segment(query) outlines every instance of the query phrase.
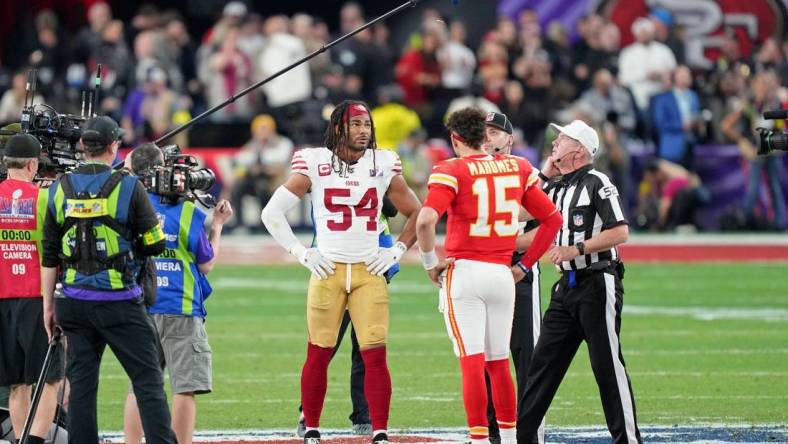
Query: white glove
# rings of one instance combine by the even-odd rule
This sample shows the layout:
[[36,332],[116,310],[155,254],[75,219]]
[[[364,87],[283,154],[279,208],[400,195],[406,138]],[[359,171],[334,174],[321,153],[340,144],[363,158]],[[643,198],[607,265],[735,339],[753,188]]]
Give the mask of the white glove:
[[371,273],[378,276],[382,275],[393,266],[398,263],[407,249],[407,246],[403,243],[398,241],[393,247],[387,248],[380,248],[375,256],[364,262],[368,265],[367,270]]
[[300,263],[310,270],[318,279],[326,279],[329,275],[333,275],[336,267],[334,263],[322,255],[317,248],[305,248],[302,244],[298,243],[290,249],[290,253],[296,257]]

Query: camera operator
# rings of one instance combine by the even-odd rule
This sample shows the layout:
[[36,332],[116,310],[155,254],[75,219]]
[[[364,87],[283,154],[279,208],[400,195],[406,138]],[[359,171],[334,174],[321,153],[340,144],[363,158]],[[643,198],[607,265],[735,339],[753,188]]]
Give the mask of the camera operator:
[[[743,202],[744,214],[749,229],[775,228],[781,230],[786,229],[786,205],[780,182],[782,174],[782,153],[774,152],[767,156],[758,156],[758,127],[779,131],[784,129],[784,121],[766,119],[761,115],[765,110],[781,108],[781,103],[775,92],[781,87],[775,71],[767,70],[758,73],[751,78],[749,94],[733,104],[733,111],[722,119],[721,128],[724,134],[738,145],[743,156],[749,163],[749,176],[746,195]],[[756,216],[756,208],[763,181],[764,172],[773,208],[773,219],[771,223]]]
[[[0,282],[15,284],[0,286],[0,386],[10,386],[9,409],[15,436],[18,441],[23,431],[27,413],[30,408],[32,388],[42,370],[48,347],[47,335],[43,321],[43,307],[41,293],[39,247],[48,197],[46,190],[42,190],[33,183],[38,167],[41,145],[36,138],[28,134],[17,134],[10,138],[5,145],[4,164],[8,172],[8,178],[0,183],[0,251]],[[27,444],[42,444],[55,414],[59,384],[62,378],[61,348],[58,344],[52,365],[49,370]]]
[[[105,348],[108,344],[131,379],[143,415],[142,421],[149,443],[175,443],[175,437],[170,427],[170,414],[164,389],[155,333],[146,313],[137,280],[142,257],[160,254],[165,248],[164,236],[143,185],[135,178],[121,171],[113,172],[110,166],[115,158],[123,132],[111,118],[103,116],[90,119],[84,125],[80,144],[84,151],[87,163],[62,177],[52,185],[43,233],[42,283],[44,294],[44,325],[51,338],[56,321],[68,339],[67,372],[70,388],[69,441],[76,443],[97,443],[98,438],[96,405],[100,363]],[[58,265],[62,269],[59,278],[63,286],[63,294],[52,307]]]
[[[173,428],[180,444],[191,444],[195,426],[196,412],[195,395],[210,393],[212,389],[211,364],[211,351],[204,326],[206,313],[204,303],[212,291],[205,275],[213,269],[220,246],[220,238],[223,226],[233,213],[229,201],[223,200],[218,202],[208,234],[205,229],[206,214],[197,208],[192,201],[184,199],[171,203],[165,201],[153,190],[149,190],[149,196],[164,232],[167,247],[163,253],[156,257],[158,290],[155,304],[148,309],[156,326],[164,353],[164,359],[169,372],[173,395]],[[147,143],[138,147],[127,156],[126,166],[131,168],[133,174],[140,176],[164,165],[164,158],[161,150],[155,144]],[[124,431],[127,444],[140,444],[142,431],[139,425],[139,412],[134,402],[134,396],[130,393],[126,401]]]

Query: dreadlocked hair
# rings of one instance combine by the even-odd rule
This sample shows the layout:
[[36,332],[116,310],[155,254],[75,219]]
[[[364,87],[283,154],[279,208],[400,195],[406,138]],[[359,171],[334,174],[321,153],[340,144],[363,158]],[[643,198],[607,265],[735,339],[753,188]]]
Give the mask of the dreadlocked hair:
[[365,102],[352,100],[343,100],[333,111],[330,117],[330,121],[326,129],[324,136],[324,144],[332,153],[332,170],[341,176],[345,176],[353,171],[353,167],[341,158],[340,154],[344,151],[349,150],[348,145],[350,144],[349,135],[349,129],[350,119],[343,119],[349,107],[356,105],[360,105],[367,109],[370,116],[371,128],[371,134],[367,149],[373,149],[373,168],[377,168],[375,154],[377,147],[374,122],[369,108]]

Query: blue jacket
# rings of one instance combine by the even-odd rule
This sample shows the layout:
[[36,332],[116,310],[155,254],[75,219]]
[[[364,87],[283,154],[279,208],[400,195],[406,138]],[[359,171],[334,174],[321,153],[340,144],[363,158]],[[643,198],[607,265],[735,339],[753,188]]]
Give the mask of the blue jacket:
[[[678,102],[672,90],[655,95],[651,101],[651,111],[654,127],[658,135],[659,142],[658,151],[659,157],[674,162],[682,162],[686,145],[694,142],[694,135],[684,130],[682,117]],[[699,98],[693,90],[688,90],[690,110],[691,114],[696,115],[700,112]]]
[[174,205],[161,203],[160,196],[148,193],[163,230],[166,243],[166,250],[155,258],[157,273],[157,294],[156,303],[148,309],[150,313],[202,317],[206,317],[205,300],[211,295],[212,289],[205,275],[199,271],[198,264],[206,262],[213,258],[214,252],[208,240],[204,226],[206,214],[189,201],[182,201]]

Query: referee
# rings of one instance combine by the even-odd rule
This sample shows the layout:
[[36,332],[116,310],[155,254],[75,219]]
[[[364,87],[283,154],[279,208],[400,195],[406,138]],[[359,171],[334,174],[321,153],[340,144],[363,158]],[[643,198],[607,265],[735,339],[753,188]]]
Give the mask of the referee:
[[592,367],[599,389],[608,428],[615,443],[642,443],[637,423],[634,397],[623,359],[619,338],[623,297],[622,281],[624,270],[616,246],[628,239],[628,225],[618,191],[606,175],[594,169],[591,162],[599,147],[597,131],[577,119],[566,126],[550,125],[559,133],[542,173],[545,191],[563,214],[564,225],[558,235],[556,245],[548,253],[549,258],[561,271],[561,279],[553,286],[550,303],[544,317],[541,332],[528,373],[523,402],[525,407],[518,417],[518,442],[539,442],[537,435],[538,428],[581,342],[587,342]]
[[[517,407],[519,413],[524,409],[523,398],[527,377],[527,373],[532,357],[535,344],[539,336],[541,319],[540,276],[540,269],[537,261],[527,277],[516,282],[515,287],[515,300],[513,321],[510,342],[510,350],[516,373],[517,393]],[[514,141],[513,134],[513,125],[504,113],[490,112],[486,118],[486,127],[484,149],[489,155],[511,155]],[[523,227],[524,236],[518,237],[517,251],[513,254],[512,261],[513,266],[523,258],[522,250],[526,249],[533,237],[539,224],[538,221],[531,219]],[[489,376],[485,374],[487,383],[488,405],[489,439],[494,444],[501,441],[492,395]]]

